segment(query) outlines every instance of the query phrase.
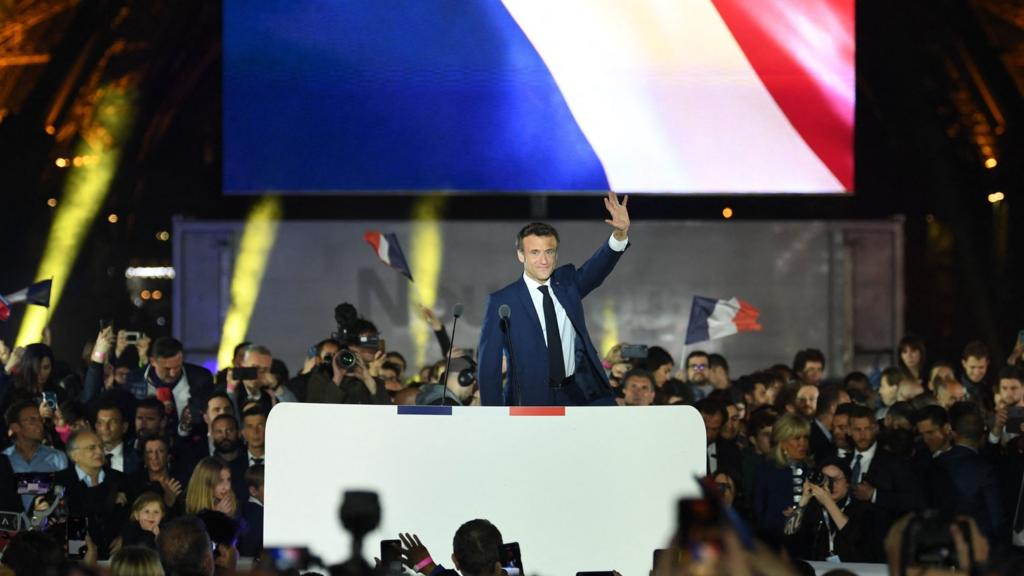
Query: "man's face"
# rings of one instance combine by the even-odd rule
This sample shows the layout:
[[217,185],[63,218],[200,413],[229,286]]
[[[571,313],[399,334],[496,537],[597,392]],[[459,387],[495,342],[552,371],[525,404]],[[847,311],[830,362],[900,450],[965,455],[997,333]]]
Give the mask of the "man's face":
[[[242,367],[253,367],[257,368],[260,379],[270,372],[273,361],[272,356],[250,351],[245,354],[242,361]],[[242,382],[248,389],[252,390],[259,387],[259,380],[246,380]]]
[[769,454],[771,449],[771,440],[773,428],[772,426],[766,426],[758,430],[756,435],[754,438],[754,445],[757,452],[763,455]]
[[804,382],[814,385],[818,385],[822,379],[823,375],[823,363],[816,361],[807,361],[802,372],[802,378]]
[[44,439],[44,428],[43,421],[40,415],[38,407],[33,406],[25,408],[20,412],[17,423],[11,426],[18,438],[38,443]]
[[203,416],[205,421],[209,425],[218,416],[222,414],[234,414],[233,404],[226,398],[218,396],[210,399],[207,404],[207,409]]
[[949,426],[947,425],[941,427],[936,425],[931,419],[924,419],[916,423],[917,431],[921,436],[930,453],[932,453],[949,448],[950,443]]
[[699,355],[691,357],[687,360],[687,377],[688,381],[698,385],[702,385],[706,383],[708,378],[708,357]]
[[623,385],[623,390],[625,405],[630,406],[648,406],[652,404],[655,396],[654,387],[650,381],[646,378],[638,376],[632,376],[627,379]]
[[735,439],[739,432],[741,419],[741,413],[739,407],[734,404],[728,404],[727,407],[728,420],[724,424],[720,432],[721,437],[724,439],[731,440]]
[[322,345],[318,357],[318,365],[329,361],[340,349],[337,345],[332,342],[329,342]]
[[751,408],[752,410],[760,406],[766,405],[771,403],[768,397],[768,388],[761,382],[754,384],[752,397],[750,399],[752,404]]
[[1004,402],[1007,407],[1021,405],[1024,398],[1024,389],[1020,380],[1014,379],[1005,379],[1000,379],[999,386],[1000,394]]
[[723,425],[723,418],[721,414],[717,412],[710,414],[701,413],[705,425],[708,445],[716,441]]
[[381,368],[378,375],[383,379],[386,389],[390,391],[397,391],[402,389],[402,383],[398,380],[398,375],[392,368]]
[[177,383],[181,376],[183,367],[183,353],[180,352],[174,356],[166,358],[152,358],[151,363],[159,380],[167,384],[173,384]]
[[961,382],[953,378],[946,380],[945,386],[939,387],[936,396],[939,404],[948,410],[954,403],[961,401],[966,397],[966,390]]
[[708,369],[708,380],[714,389],[727,389],[731,385],[729,378],[728,373],[723,366],[715,366]]
[[89,432],[84,432],[77,437],[77,441],[74,447],[70,452],[70,456],[72,461],[86,471],[92,471],[100,469],[104,463],[104,452],[100,438],[95,433]]
[[161,441],[151,441],[146,443],[144,457],[147,470],[156,473],[160,473],[166,470],[168,463],[168,450],[166,445]]
[[97,412],[95,426],[95,430],[105,447],[112,448],[121,443],[124,434],[126,430],[126,426],[119,409],[102,409]]
[[246,416],[244,419],[242,434],[247,444],[251,448],[262,448],[265,443],[265,432],[266,418],[263,414]]
[[140,407],[136,409],[135,420],[135,425],[136,433],[140,436],[149,434],[156,435],[162,433],[164,425],[163,410],[149,407]]
[[655,380],[655,385],[660,388],[671,376],[671,372],[673,368],[673,364],[669,363],[660,366],[652,373]]
[[965,374],[970,381],[974,383],[980,383],[986,375],[989,362],[987,358],[980,358],[972,356],[962,360],[962,364]]
[[849,432],[851,440],[857,450],[862,452],[867,450],[874,444],[877,431],[877,425],[872,418],[852,418],[850,421],[850,430]]
[[557,253],[558,243],[554,236],[542,236],[530,235],[523,238],[517,256],[520,262],[524,264],[525,275],[540,283],[547,282],[557,265]]
[[819,392],[818,387],[811,385],[802,385],[798,391],[796,401],[798,412],[804,417],[809,419],[814,418],[817,407]]
[[832,425],[833,441],[838,448],[849,449],[849,421],[848,414],[838,414],[833,417]]
[[222,454],[231,453],[235,451],[239,446],[237,425],[232,418],[223,418],[214,422],[211,427],[210,436],[214,443],[215,451]]
[[128,367],[120,366],[113,369],[114,382],[119,386],[125,386],[129,375],[131,371]]

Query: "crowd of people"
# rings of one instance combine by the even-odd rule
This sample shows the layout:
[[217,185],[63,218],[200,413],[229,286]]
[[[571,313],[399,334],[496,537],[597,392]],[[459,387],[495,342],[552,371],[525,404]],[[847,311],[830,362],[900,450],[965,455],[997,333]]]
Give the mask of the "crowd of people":
[[[0,510],[20,515],[21,532],[7,544],[2,563],[21,575],[26,557],[37,563],[57,544],[60,559],[84,551],[87,560],[111,560],[111,567],[149,563],[167,573],[231,572],[238,556],[259,557],[262,547],[264,490],[265,426],[270,411],[280,402],[479,405],[480,399],[472,355],[454,349],[450,368],[443,359],[412,372],[402,354],[385,348],[375,325],[344,304],[338,308],[339,332],[313,346],[296,375],[265,346],[244,341],[236,347],[232,364],[215,373],[184,361],[183,344],[172,337],[129,339],[126,332],[106,325],[75,362],[58,361],[45,341],[12,350],[0,342],[0,405],[7,427],[0,464]],[[894,525],[919,520],[971,523],[992,561],[1011,559],[1024,538],[1022,485],[1024,433],[1023,341],[1017,343],[1010,358],[1000,367],[982,342],[968,343],[958,363],[927,358],[924,341],[908,335],[899,345],[899,364],[870,375],[854,371],[838,381],[827,380],[825,355],[811,348],[797,352],[793,361],[736,377],[721,354],[691,351],[680,365],[661,347],[618,345],[603,360],[619,406],[692,405],[701,413],[707,433],[707,472],[722,500],[765,542],[787,558],[847,562],[891,562],[885,539]],[[44,529],[57,518],[86,518],[85,547],[68,551]],[[203,541],[220,544],[188,571],[174,562]],[[445,355],[451,346],[444,327],[429,310],[423,310]]]

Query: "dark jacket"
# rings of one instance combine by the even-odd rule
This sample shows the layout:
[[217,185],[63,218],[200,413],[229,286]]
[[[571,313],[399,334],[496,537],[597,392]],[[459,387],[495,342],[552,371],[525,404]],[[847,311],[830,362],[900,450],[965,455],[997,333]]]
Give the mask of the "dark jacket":
[[86,517],[88,521],[88,530],[93,542],[98,546],[100,560],[108,559],[110,543],[119,536],[129,517],[131,506],[129,489],[124,475],[114,470],[105,470],[105,480],[96,487],[88,487],[78,478],[75,467],[71,465],[66,469],[54,475],[54,484],[64,486],[66,490],[64,498],[70,516]]
[[827,523],[825,517],[828,513],[823,506],[813,499],[808,505],[798,532],[791,537],[798,555],[805,560],[820,561],[826,560],[830,556],[829,543],[829,529],[834,530],[832,552],[838,556],[842,562],[884,562],[884,556],[872,536],[875,525],[871,506],[848,496],[846,502],[838,504],[849,520],[842,530],[837,530],[834,523]]
[[330,376],[320,371],[313,371],[309,379],[306,395],[306,402],[315,403],[356,404],[390,404],[390,399],[382,383],[378,382],[376,394],[371,394],[366,386],[360,379],[353,377],[345,377],[339,386],[335,384]]
[[936,472],[930,479],[933,484],[932,494],[936,497],[935,505],[946,513],[973,517],[981,530],[991,542],[1003,541],[999,536],[1005,533],[1007,514],[1003,509],[1000,496],[1000,487],[995,470],[989,461],[983,457],[974,449],[957,444],[934,460],[936,466],[932,469]]
[[262,506],[246,499],[241,507],[242,526],[237,545],[239,555],[247,557],[257,557],[263,548],[263,517],[264,511]]

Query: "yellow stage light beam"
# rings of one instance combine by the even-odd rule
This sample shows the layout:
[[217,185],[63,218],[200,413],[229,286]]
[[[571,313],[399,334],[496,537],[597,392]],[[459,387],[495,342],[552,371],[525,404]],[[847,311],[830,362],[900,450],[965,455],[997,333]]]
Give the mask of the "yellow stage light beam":
[[412,210],[412,218],[410,247],[410,265],[415,284],[410,288],[416,292],[409,300],[410,336],[413,343],[413,366],[422,366],[426,363],[428,346],[432,333],[424,321],[419,306],[432,307],[436,304],[439,281],[443,259],[443,237],[440,219],[446,200],[444,196],[426,196],[417,201]]
[[248,214],[239,245],[234,267],[230,289],[230,302],[229,309],[224,321],[218,354],[218,367],[229,366],[232,361],[234,347],[246,339],[249,324],[259,292],[270,253],[275,243],[278,227],[282,212],[281,200],[274,196],[267,196],[260,199]]
[[614,299],[609,299],[604,302],[602,310],[602,319],[603,333],[599,352],[604,356],[614,346],[619,343],[619,332],[618,328],[616,307]]
[[82,245],[105,200],[120,157],[120,145],[130,133],[135,116],[135,92],[132,88],[108,85],[100,89],[91,124],[83,130],[83,136],[74,157],[90,156],[97,160],[71,169],[66,179],[60,203],[56,205],[45,249],[36,274],[36,281],[53,277],[49,309],[36,306],[28,306],[17,336],[16,345],[21,346],[40,341],[42,332],[59,302],[67,279],[79,254]]

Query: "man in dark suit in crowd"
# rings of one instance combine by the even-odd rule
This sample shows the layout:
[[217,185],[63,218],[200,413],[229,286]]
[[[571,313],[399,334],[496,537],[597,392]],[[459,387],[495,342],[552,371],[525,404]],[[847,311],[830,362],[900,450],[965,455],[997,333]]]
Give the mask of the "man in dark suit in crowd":
[[934,475],[931,479],[935,486],[931,492],[940,496],[936,504],[945,512],[972,516],[993,547],[1009,541],[1004,522],[1007,516],[1002,509],[999,481],[991,462],[979,453],[985,441],[985,424],[979,408],[967,410],[954,410],[952,424],[953,446],[935,458],[936,467],[942,473]]
[[[613,405],[614,397],[600,359],[586,327],[582,299],[599,286],[612,270],[628,244],[629,218],[626,198],[620,203],[613,191],[603,200],[611,218],[606,221],[614,230],[612,236],[578,269],[571,264],[556,268],[559,242],[557,231],[547,224],[537,223],[526,225],[516,237],[516,255],[524,267],[523,277],[489,296],[484,316],[479,347],[479,379],[482,405]],[[510,340],[513,357],[508,367],[509,385],[502,388],[502,359],[508,355],[504,330]],[[498,315],[503,305],[510,310],[509,321],[504,323]],[[521,397],[517,395],[516,386],[521,390]]]
[[149,353],[149,361],[147,365],[129,377],[128,386],[133,395],[140,400],[148,396],[155,396],[166,402],[170,402],[174,409],[171,414],[178,423],[178,435],[187,436],[191,431],[191,426],[201,424],[193,415],[200,413],[206,398],[213,390],[213,378],[209,371],[201,366],[185,363],[183,359],[183,346],[181,342],[171,337],[161,337],[154,342]]
[[[861,406],[854,406],[849,415],[849,432],[854,448],[849,459],[852,476],[853,497],[861,501],[870,503],[876,507],[885,529],[900,516],[908,512],[920,509],[924,506],[924,491],[917,485],[909,462],[901,459],[882,448],[877,444],[878,424],[871,409]],[[883,531],[879,534],[880,539],[887,532]]]
[[723,438],[721,433],[728,418],[728,410],[725,404],[716,399],[706,398],[698,402],[695,406],[701,414],[705,424],[707,440],[707,453],[708,475],[712,476],[718,472],[728,473],[741,486],[742,478],[742,453],[734,441]]
[[125,477],[122,473],[104,466],[104,454],[102,440],[93,432],[86,430],[73,434],[68,440],[68,453],[73,464],[54,476],[54,484],[66,487],[64,498],[70,516],[87,518],[89,534],[97,547],[99,558],[103,560],[109,558],[109,544],[117,537],[127,521],[132,506],[128,499],[128,489]]

